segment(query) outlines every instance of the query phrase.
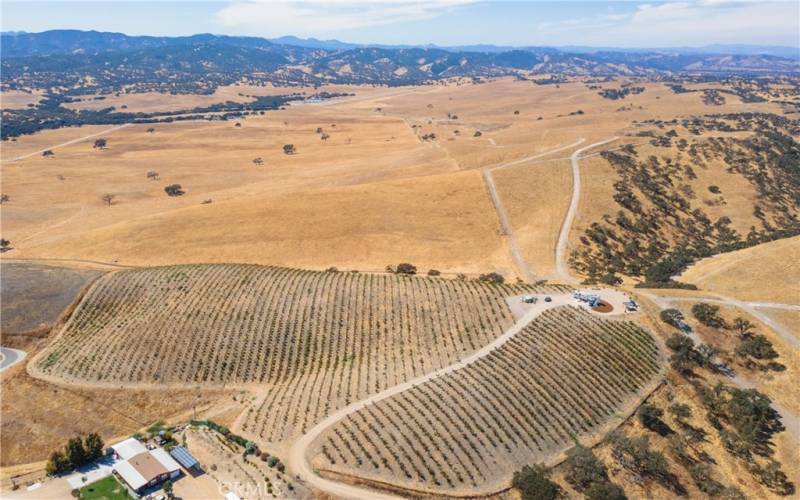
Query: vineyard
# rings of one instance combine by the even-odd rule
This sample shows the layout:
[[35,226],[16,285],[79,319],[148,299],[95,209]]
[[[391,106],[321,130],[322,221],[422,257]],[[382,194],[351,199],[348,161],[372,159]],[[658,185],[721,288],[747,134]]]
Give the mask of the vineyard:
[[35,368],[44,374],[69,380],[122,386],[140,383],[251,383],[267,389],[243,419],[243,431],[273,443],[291,436],[331,410],[408,379],[438,369],[490,342],[515,322],[504,298],[534,290],[530,285],[490,285],[476,281],[354,273],[308,271],[275,267],[240,265],[190,265],[120,271],[104,277],[90,290],[60,335],[37,359]]
[[315,463],[318,468],[433,493],[458,492],[485,493],[495,491],[509,482],[511,473],[525,464],[551,461],[574,444],[574,438],[599,432],[614,418],[618,418],[626,405],[635,402],[644,388],[652,383],[660,369],[661,356],[653,338],[644,330],[630,322],[599,319],[588,312],[572,307],[559,307],[545,312],[506,344],[475,363],[367,407],[345,418],[320,437],[315,444]]

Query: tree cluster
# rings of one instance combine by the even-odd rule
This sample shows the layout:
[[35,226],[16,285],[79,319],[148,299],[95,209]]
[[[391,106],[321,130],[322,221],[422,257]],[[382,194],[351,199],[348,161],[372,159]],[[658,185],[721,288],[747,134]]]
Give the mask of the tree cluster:
[[104,455],[104,443],[101,437],[94,432],[83,438],[79,436],[69,439],[63,451],[59,450],[52,453],[46,465],[46,470],[48,475],[54,475],[68,472],[82,466],[97,460]]

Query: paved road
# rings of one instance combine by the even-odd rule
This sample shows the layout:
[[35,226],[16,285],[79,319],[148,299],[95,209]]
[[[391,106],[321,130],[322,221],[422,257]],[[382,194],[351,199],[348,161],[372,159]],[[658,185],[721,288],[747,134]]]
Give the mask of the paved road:
[[26,352],[18,350],[4,347],[0,347],[0,372],[1,372],[21,361],[26,357]]
[[[316,474],[307,459],[308,448],[321,434],[344,418],[368,406],[441,376],[451,373],[477,361],[500,347],[511,339],[531,321],[548,309],[566,305],[575,305],[576,302],[571,294],[551,295],[552,301],[539,300],[536,304],[530,305],[530,309],[511,327],[493,341],[474,353],[446,367],[397,385],[364,399],[336,411],[317,424],[295,442],[289,451],[288,463],[290,470],[306,483],[329,494],[344,498],[357,500],[396,499],[400,497],[326,479]],[[615,314],[623,314],[625,309],[615,307]],[[601,294],[607,290],[599,290]]]
[[492,167],[483,168],[482,172],[489,194],[498,216],[504,236],[506,236],[509,242],[512,259],[519,273],[527,281],[532,283],[537,279],[521,255],[518,244],[511,225],[506,211],[496,187],[493,177],[492,171],[501,169],[518,165],[551,154],[567,149],[574,148],[586,140],[582,138],[574,143],[530,156]]
[[570,158],[572,169],[573,182],[572,195],[570,205],[563,222],[557,242],[555,254],[556,266],[556,273],[560,279],[567,281],[573,280],[568,271],[565,258],[566,248],[571,227],[579,205],[581,185],[580,178],[580,170],[578,162],[579,156],[585,151],[604,144],[615,141],[619,138],[615,136],[609,139],[594,143],[573,152]]
[[48,150],[52,150],[73,144],[83,141],[87,139],[111,133],[117,130],[130,126],[132,123],[128,123],[117,126],[92,134],[78,138],[59,144],[55,145],[30,153],[8,160],[4,160],[11,162],[18,161],[32,156],[39,155]]

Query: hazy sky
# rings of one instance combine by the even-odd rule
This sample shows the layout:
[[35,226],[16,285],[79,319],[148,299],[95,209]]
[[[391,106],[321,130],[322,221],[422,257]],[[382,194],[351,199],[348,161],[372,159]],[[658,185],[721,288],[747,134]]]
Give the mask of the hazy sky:
[[718,43],[800,46],[800,1],[755,2],[714,0],[662,2],[607,1],[559,2],[447,0],[404,1],[392,0],[364,2],[340,0],[307,2],[263,0],[203,1],[25,1],[1,0],[3,31],[21,30],[33,32],[59,28],[88,29],[150,35],[185,35],[199,33],[250,35],[268,37],[291,35],[365,43],[458,45],[484,43],[511,45],[582,45],[628,47],[695,46]]

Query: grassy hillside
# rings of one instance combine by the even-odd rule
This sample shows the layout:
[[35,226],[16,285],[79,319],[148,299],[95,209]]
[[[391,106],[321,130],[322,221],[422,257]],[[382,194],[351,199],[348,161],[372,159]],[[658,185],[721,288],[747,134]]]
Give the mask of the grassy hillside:
[[670,278],[694,260],[800,233],[800,146],[795,139],[800,131],[800,121],[773,114],[739,113],[723,115],[712,115],[668,122],[649,121],[638,134],[643,140],[637,145],[627,145],[620,150],[603,152],[602,156],[612,169],[613,198],[616,211],[595,213],[571,257],[571,265],[591,282],[617,283],[621,276],[638,278],[654,286],[674,285]]
[[527,327],[516,337],[490,355],[467,367],[370,406],[342,421],[320,438],[317,461],[318,467],[412,488],[441,492],[460,490],[489,492],[507,484],[513,471],[525,463],[549,462],[573,444],[575,437],[586,437],[600,430],[653,381],[660,368],[660,355],[654,339],[648,333],[632,323],[600,319],[576,308],[560,308],[546,312]]

